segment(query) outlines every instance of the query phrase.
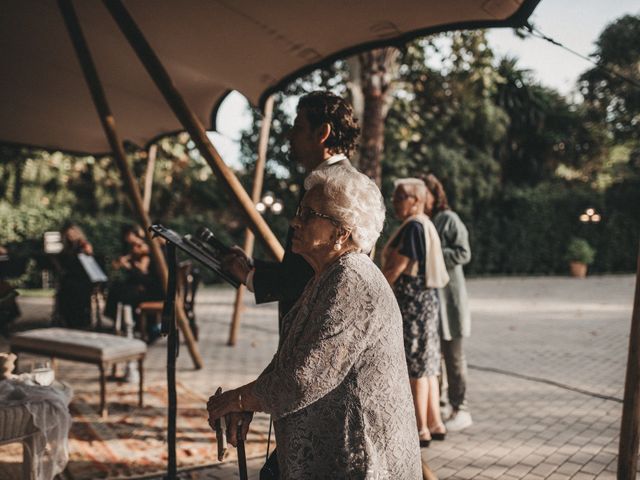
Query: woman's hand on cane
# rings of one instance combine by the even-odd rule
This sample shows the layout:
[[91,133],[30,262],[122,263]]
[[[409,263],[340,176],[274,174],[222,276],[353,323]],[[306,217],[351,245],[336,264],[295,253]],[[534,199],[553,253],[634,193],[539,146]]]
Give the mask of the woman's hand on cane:
[[239,413],[235,412],[227,415],[225,418],[227,429],[226,434],[228,443],[237,448],[238,442],[238,426],[241,426],[241,436],[243,441],[246,441],[249,429],[250,423],[253,417],[253,412],[243,412]]
[[237,426],[242,424],[242,437],[245,439],[254,413],[250,411],[244,411],[240,389],[225,392],[219,395],[215,395],[210,397],[207,404],[207,408],[209,415],[208,421],[211,428],[215,430],[215,421],[224,416],[227,428],[227,438],[229,443],[234,446],[237,446]]

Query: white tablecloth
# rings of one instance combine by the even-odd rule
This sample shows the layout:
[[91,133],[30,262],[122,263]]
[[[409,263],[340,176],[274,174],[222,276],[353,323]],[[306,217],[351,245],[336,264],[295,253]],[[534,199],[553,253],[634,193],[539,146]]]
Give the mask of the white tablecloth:
[[32,448],[33,452],[28,452],[32,459],[35,480],[50,480],[63,471],[68,460],[68,435],[72,420],[68,408],[72,395],[72,389],[65,385],[59,385],[47,387],[31,385],[15,380],[1,380],[0,385],[0,444],[29,438],[29,442],[24,442],[25,448]]

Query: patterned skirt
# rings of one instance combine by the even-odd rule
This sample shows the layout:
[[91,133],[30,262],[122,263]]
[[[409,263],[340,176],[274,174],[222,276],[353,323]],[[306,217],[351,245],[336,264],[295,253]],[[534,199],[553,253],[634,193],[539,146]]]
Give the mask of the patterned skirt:
[[425,288],[425,277],[414,277],[402,274],[393,286],[403,319],[405,353],[410,378],[416,378],[439,375],[440,370],[439,304],[437,289],[433,288]]

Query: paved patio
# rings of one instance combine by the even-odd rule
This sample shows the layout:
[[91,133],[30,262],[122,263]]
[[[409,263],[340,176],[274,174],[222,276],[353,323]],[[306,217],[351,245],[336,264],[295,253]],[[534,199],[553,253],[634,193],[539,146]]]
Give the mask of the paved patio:
[[[629,275],[594,277],[582,280],[557,277],[471,279],[469,285],[473,318],[473,333],[467,345],[469,367],[469,397],[474,425],[463,433],[449,433],[445,442],[433,442],[422,454],[440,479],[551,479],[607,479],[615,477],[628,339],[635,278]],[[254,306],[251,294],[247,298],[238,345],[234,348],[225,346],[234,295],[230,289],[208,288],[198,294],[197,313],[201,330],[200,348],[205,362],[205,369],[194,371],[186,348],[182,348],[177,375],[180,381],[200,393],[210,395],[219,384],[230,389],[252,380],[270,360],[277,343],[276,310],[274,305]],[[61,362],[59,377],[80,388],[95,383],[95,375],[79,364]],[[237,464],[227,463],[185,473],[182,478],[207,479],[238,479]],[[148,381],[160,381],[164,378],[165,342],[161,341],[151,347],[147,367]],[[50,306],[48,299],[24,299],[24,312],[30,322],[38,323],[49,315]],[[249,460],[250,478],[255,478],[263,458]]]

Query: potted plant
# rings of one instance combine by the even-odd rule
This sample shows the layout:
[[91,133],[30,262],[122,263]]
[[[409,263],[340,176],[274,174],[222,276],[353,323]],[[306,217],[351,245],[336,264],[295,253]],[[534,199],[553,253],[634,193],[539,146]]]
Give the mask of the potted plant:
[[596,251],[584,238],[572,237],[568,243],[565,258],[569,263],[570,272],[573,277],[582,278],[586,277],[587,271],[587,266],[594,262]]

